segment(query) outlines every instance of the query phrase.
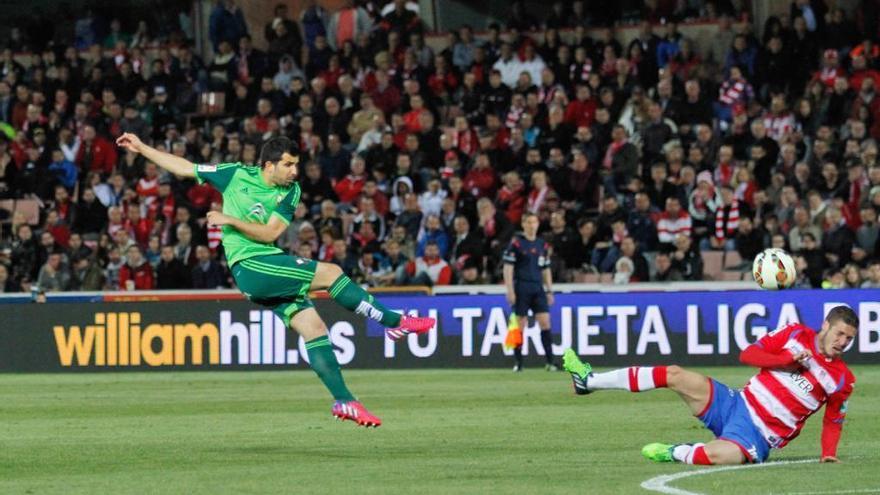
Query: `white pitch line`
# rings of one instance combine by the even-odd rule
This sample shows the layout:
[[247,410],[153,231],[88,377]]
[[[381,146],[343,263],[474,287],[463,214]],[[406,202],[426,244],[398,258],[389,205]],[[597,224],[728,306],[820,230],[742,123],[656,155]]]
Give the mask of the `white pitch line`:
[[704,495],[698,492],[694,492],[677,488],[666,486],[667,483],[689,477],[722,472],[746,469],[753,469],[765,467],[810,463],[815,463],[818,461],[811,459],[806,460],[792,461],[780,461],[756,464],[747,464],[721,467],[679,472],[674,474],[661,475],[647,480],[641,483],[641,487],[647,490],[653,491],[670,495]]

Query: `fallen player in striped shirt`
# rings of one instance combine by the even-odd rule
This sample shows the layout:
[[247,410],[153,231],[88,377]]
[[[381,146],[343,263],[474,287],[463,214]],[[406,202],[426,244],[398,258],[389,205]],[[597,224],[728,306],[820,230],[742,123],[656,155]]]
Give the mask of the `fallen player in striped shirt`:
[[802,324],[791,324],[770,333],[741,352],[740,362],[760,369],[741,390],[735,390],[713,379],[677,366],[631,367],[603,373],[593,373],[589,364],[581,362],[571,348],[564,353],[564,368],[571,373],[576,394],[583,395],[599,390],[624,390],[640,392],[658,388],[668,388],[678,393],[691,410],[716,437],[711,442],[674,444],[654,443],[643,446],[642,455],[657,462],[680,462],[690,464],[741,464],[747,462],[761,463],[767,459],[771,448],[782,448],[797,436],[808,418],[825,405],[820,462],[838,462],[837,449],[847,408],[847,400],[852,392],[855,378],[840,356],[856,336],[859,323],[856,313],[847,306],[837,306],[829,312],[818,333]]

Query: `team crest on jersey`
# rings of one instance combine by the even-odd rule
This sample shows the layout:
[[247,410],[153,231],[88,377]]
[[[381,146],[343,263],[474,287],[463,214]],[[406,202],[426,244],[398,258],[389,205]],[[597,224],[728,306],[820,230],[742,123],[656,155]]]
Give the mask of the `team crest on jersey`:
[[256,203],[249,208],[248,216],[252,217],[260,221],[261,223],[264,222],[266,215],[266,209],[262,203]]
[[204,164],[201,164],[197,165],[197,172],[216,172],[217,168],[217,166],[216,165]]
[[275,199],[276,205],[280,204],[282,201],[284,197],[282,194],[278,194]]

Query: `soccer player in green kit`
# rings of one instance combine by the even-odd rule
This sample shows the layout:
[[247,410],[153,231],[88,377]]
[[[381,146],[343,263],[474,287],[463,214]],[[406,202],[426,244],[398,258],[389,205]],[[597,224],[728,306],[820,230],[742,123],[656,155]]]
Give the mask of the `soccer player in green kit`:
[[261,149],[258,166],[235,163],[213,165],[192,163],[185,159],[156,149],[145,144],[134,134],[126,133],[117,139],[117,145],[141,155],[176,176],[194,178],[201,183],[207,182],[223,194],[223,212],[208,212],[207,219],[210,224],[222,226],[224,248],[229,266],[239,289],[249,300],[272,309],[275,314],[304,338],[310,365],[334,397],[331,413],[339,419],[353,421],[362,426],[381,426],[381,420],[369,412],[348,390],[328,336],[327,328],[308,296],[310,290],[326,289],[334,300],[347,309],[372,319],[385,326],[388,339],[397,340],[411,333],[422,334],[435,325],[434,319],[402,315],[388,309],[346,276],[338,266],[286,254],[273,243],[286,229],[300,200],[301,189],[296,181],[299,159],[293,143],[286,137],[271,138]]

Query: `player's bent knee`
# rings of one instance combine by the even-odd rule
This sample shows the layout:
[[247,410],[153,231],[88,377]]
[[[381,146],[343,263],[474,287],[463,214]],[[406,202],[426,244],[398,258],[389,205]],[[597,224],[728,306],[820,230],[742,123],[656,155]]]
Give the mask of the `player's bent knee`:
[[315,276],[313,282],[313,286],[318,285],[324,288],[328,287],[344,273],[338,265],[324,262],[318,262],[315,272]]
[[713,465],[736,465],[745,463],[746,459],[739,447],[731,442],[720,440],[716,440],[705,445],[705,453]]
[[670,388],[674,387],[680,383],[685,371],[683,368],[677,365],[671,365],[666,367],[666,371],[667,383]]

